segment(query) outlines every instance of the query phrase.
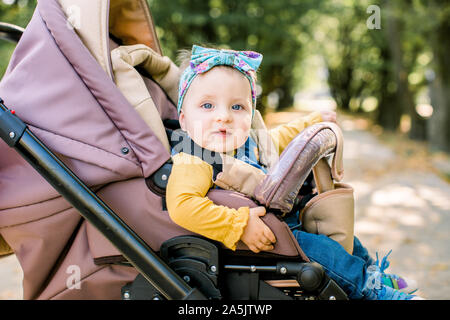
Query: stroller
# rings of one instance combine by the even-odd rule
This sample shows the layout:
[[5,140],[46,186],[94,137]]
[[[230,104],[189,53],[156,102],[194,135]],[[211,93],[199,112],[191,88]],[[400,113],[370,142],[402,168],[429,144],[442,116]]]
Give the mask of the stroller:
[[[118,0],[91,2],[46,0],[38,2],[36,10],[25,31],[9,26],[2,26],[1,33],[18,42],[5,75],[0,83],[0,176],[0,245],[3,253],[15,253],[24,272],[24,299],[187,299],[238,300],[347,299],[346,294],[324,272],[321,266],[308,260],[285,223],[273,212],[269,211],[263,219],[276,235],[277,242],[273,251],[254,254],[242,242],[234,252],[174,224],[166,213],[164,191],[170,171],[170,135],[177,126],[177,113],[174,105],[177,83],[177,67],[162,55],[147,3],[143,0]],[[257,206],[254,201],[236,191],[215,189],[207,194],[215,203],[232,207]],[[150,48],[161,57],[157,62],[146,60],[130,61],[137,56],[121,51],[121,46],[143,45]],[[304,156],[308,174],[319,160],[330,154],[331,148],[320,150],[313,148]],[[307,177],[300,192],[309,192]]]

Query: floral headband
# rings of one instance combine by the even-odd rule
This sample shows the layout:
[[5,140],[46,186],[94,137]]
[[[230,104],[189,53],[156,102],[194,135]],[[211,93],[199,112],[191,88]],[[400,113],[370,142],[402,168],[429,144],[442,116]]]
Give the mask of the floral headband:
[[249,81],[251,87],[253,110],[256,108],[256,86],[254,74],[255,74],[262,60],[262,55],[256,52],[250,51],[216,50],[216,49],[206,48],[194,45],[192,49],[192,53],[190,62],[190,66],[186,68],[181,76],[179,87],[179,95],[177,108],[179,113],[180,113],[183,101],[188,88],[197,75],[208,71],[215,66],[224,65],[233,67],[245,75]]

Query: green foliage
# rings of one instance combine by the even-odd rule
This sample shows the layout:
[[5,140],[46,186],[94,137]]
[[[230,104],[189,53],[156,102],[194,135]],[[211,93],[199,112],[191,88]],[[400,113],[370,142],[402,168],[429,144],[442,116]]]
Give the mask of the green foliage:
[[[293,92],[295,87],[293,69],[301,57],[301,42],[298,35],[306,31],[308,27],[301,24],[300,17],[306,15],[310,9],[317,7],[323,1],[302,0],[249,0],[245,1],[237,0],[195,0],[189,1],[183,0],[163,1],[150,0],[149,4],[157,27],[157,31],[165,54],[174,59],[179,49],[190,49],[193,44],[213,45],[238,50],[252,50],[260,52],[265,56],[259,72],[259,77],[262,88],[262,96],[260,101],[265,101],[268,93],[277,90],[280,94],[280,107],[291,107]],[[258,108],[263,112],[264,104],[259,103]]]
[[319,50],[324,55],[329,73],[328,82],[333,97],[336,101],[338,107],[348,110],[357,110],[360,106],[362,101],[366,96],[370,96],[376,84],[375,74],[379,71],[382,66],[379,59],[380,53],[380,48],[374,44],[374,42],[369,33],[366,23],[367,16],[366,9],[368,5],[365,1],[355,2],[348,1],[344,2],[332,2],[326,9],[326,14],[322,14],[321,20],[318,24],[318,29],[324,34],[323,39],[318,39]]
[[[394,130],[398,127],[402,114],[409,113],[413,117],[417,115],[409,110],[414,108],[418,94],[427,84],[425,75],[430,66],[432,55],[427,38],[436,28],[436,11],[430,10],[420,1],[390,1],[386,0],[368,1],[335,0],[326,2],[315,24],[316,29],[310,38],[314,43],[314,50],[320,51],[325,58],[329,74],[328,83],[333,97],[337,103],[338,107],[350,111],[363,111],[365,99],[376,98],[378,109],[369,108],[381,125]],[[367,11],[370,5],[376,5],[380,10],[380,29],[369,29],[367,22],[371,13]]]
[[36,0],[16,0],[12,1],[11,0],[7,1],[0,1],[0,21],[5,22],[12,23],[25,28],[31,18],[33,12],[36,5]]
[[[350,112],[367,112],[384,128],[396,130],[405,114],[410,120],[410,135],[415,138],[429,139],[441,150],[450,150],[450,126],[446,125],[450,120],[450,45],[448,38],[450,32],[450,0],[240,0],[148,0],[164,54],[175,60],[179,49],[190,49],[193,44],[210,45],[239,50],[254,50],[262,53],[264,57],[258,76],[262,94],[258,100],[258,108],[263,112],[269,101],[269,95],[278,97],[278,110],[293,106],[293,97],[296,92],[316,81],[313,73],[318,66],[304,65],[313,57],[322,62],[327,72],[326,84],[337,106]],[[0,0],[0,20],[25,27],[29,21],[36,5],[36,0]],[[0,41],[0,77],[4,72],[15,45]],[[381,29],[369,29],[367,22],[371,14],[367,9],[372,5],[379,6],[381,14]],[[416,105],[421,102],[433,104],[434,115],[427,118],[417,112]]]

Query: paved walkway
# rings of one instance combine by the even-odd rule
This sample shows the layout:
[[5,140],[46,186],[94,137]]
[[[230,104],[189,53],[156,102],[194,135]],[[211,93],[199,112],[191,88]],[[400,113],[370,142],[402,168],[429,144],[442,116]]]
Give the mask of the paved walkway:
[[[381,258],[391,250],[389,271],[419,280],[420,289],[419,294],[428,299],[450,299],[450,184],[442,179],[433,171],[426,167],[411,165],[392,148],[380,142],[375,135],[358,127],[357,122],[344,119],[338,122],[343,129],[345,140],[344,154],[345,162],[345,175],[344,182],[351,184],[355,190],[356,220],[355,233],[374,256],[377,250]],[[22,299],[21,286],[22,272],[14,255],[0,259],[0,299]]]
[[13,300],[22,299],[22,284],[23,273],[21,268],[15,256],[16,255],[10,255],[0,259],[0,300]]
[[345,142],[344,152],[346,173],[345,180],[354,187],[356,200],[356,216],[355,233],[373,255],[378,250],[380,258],[392,250],[390,257],[390,272],[416,279],[420,287],[419,294],[428,299],[450,299],[450,184],[433,171],[418,165],[408,165],[406,159],[382,143],[369,132],[353,129],[343,123]]

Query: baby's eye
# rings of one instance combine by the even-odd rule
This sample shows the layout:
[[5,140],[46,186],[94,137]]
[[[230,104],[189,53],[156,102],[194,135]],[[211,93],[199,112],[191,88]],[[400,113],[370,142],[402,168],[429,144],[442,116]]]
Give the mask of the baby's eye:
[[241,105],[237,104],[232,106],[232,110],[242,110],[243,108]]
[[201,107],[205,109],[211,109],[213,107],[212,104],[208,103],[206,103],[201,106]]

